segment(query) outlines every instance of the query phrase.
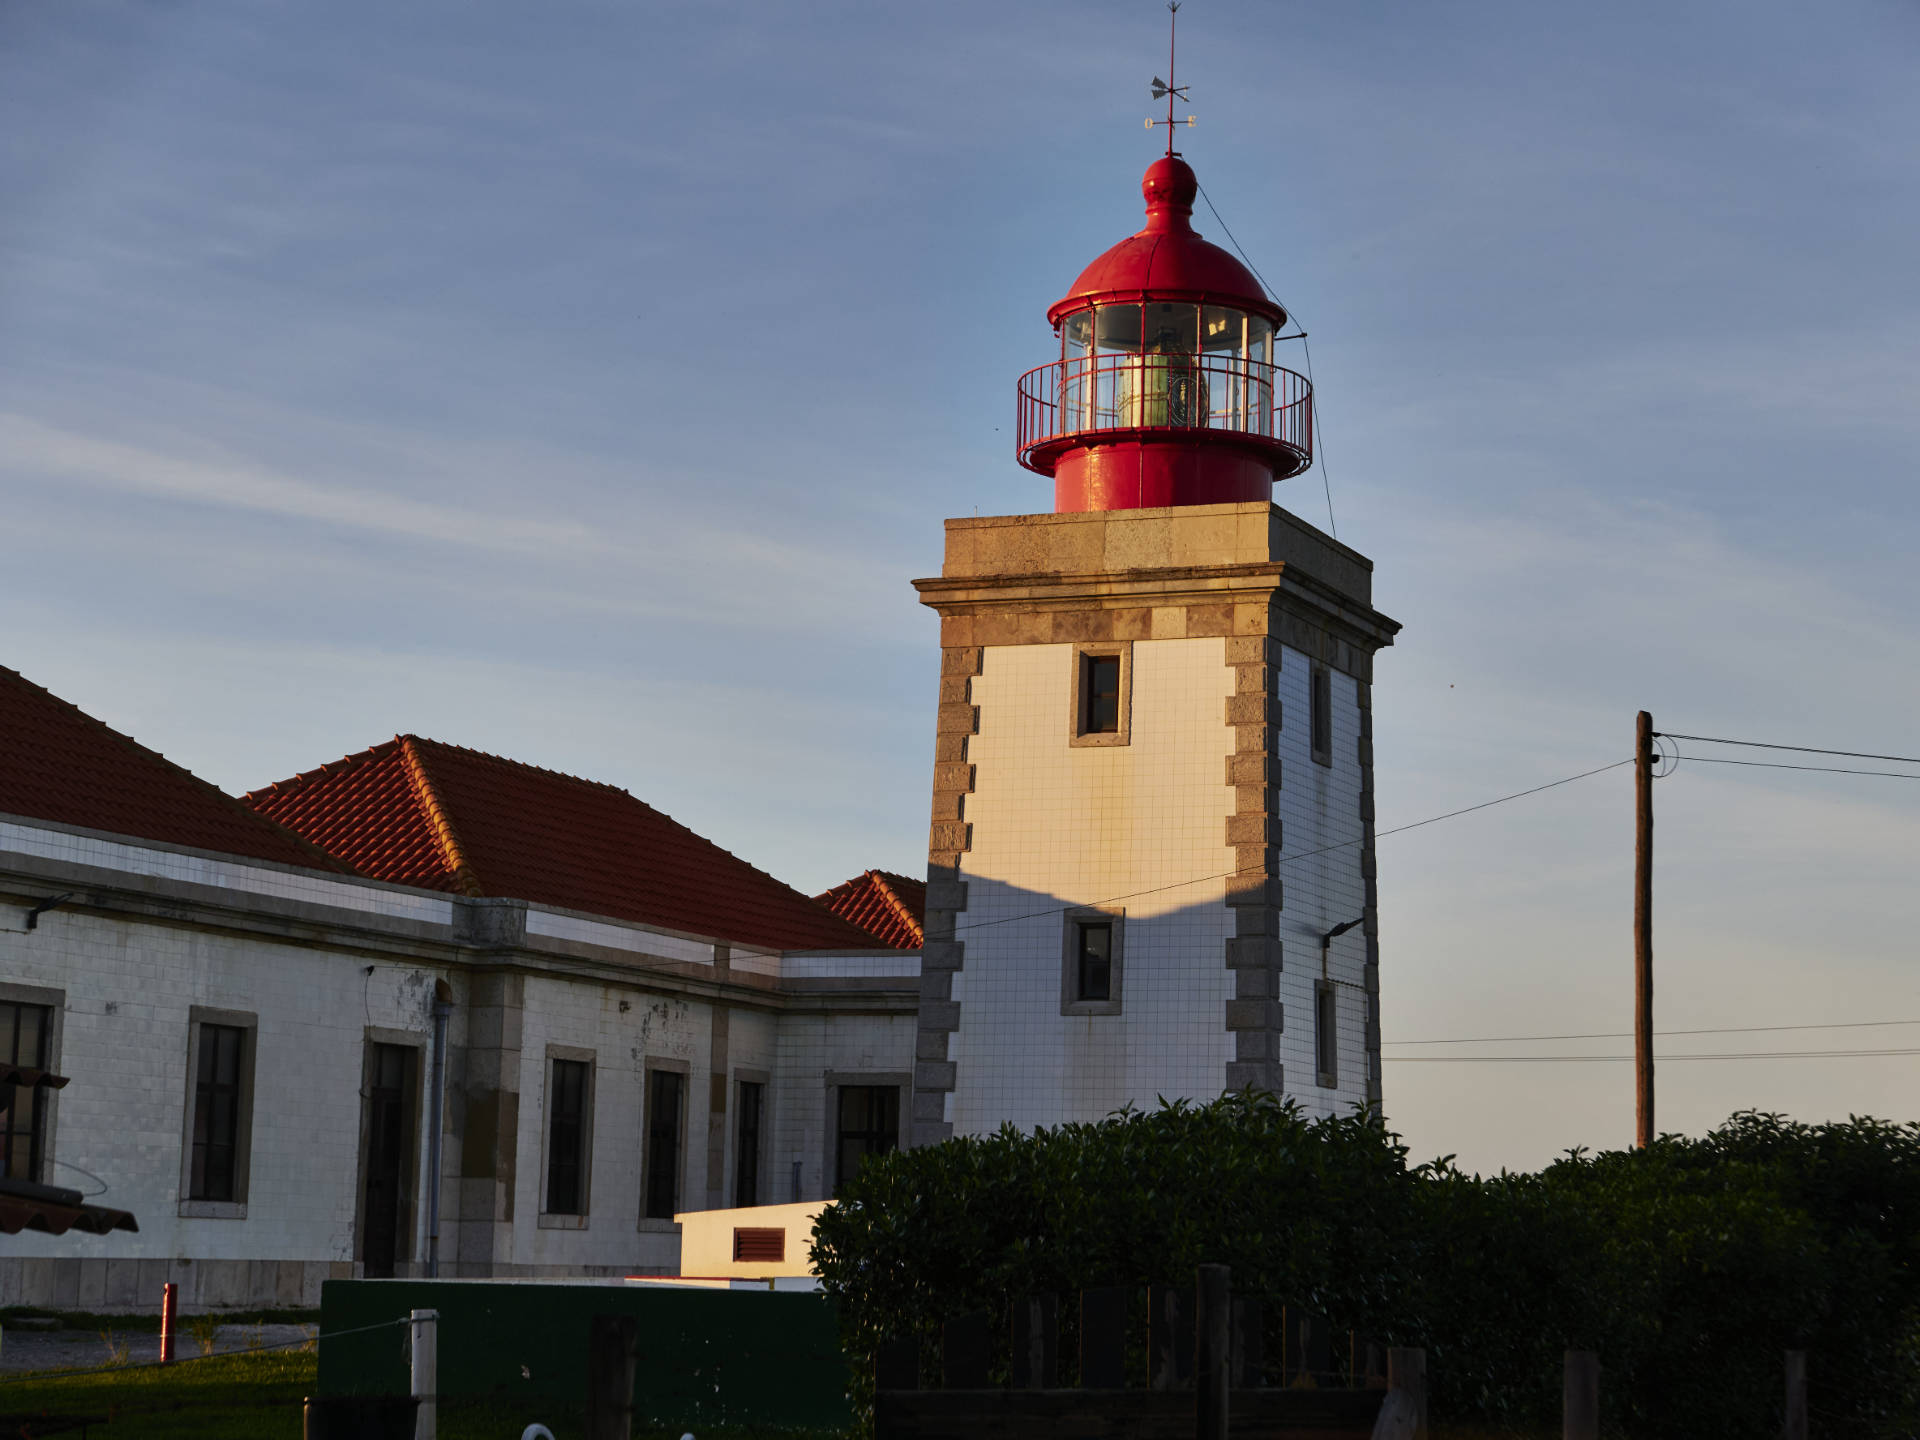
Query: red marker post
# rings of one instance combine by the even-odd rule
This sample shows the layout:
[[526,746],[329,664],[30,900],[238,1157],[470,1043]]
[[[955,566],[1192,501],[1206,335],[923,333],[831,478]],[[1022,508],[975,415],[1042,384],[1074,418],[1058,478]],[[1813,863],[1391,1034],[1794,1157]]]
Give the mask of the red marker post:
[[164,1284],[160,1339],[160,1363],[171,1363],[175,1357],[175,1339],[177,1327],[177,1284],[170,1282]]

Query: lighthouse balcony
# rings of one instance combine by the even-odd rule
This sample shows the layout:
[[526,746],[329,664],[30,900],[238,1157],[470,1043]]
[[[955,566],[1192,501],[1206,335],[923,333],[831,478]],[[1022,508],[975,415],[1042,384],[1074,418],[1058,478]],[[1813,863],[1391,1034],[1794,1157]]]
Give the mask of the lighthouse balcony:
[[1278,481],[1300,473],[1312,465],[1313,427],[1311,386],[1304,376],[1278,365],[1230,354],[1134,353],[1121,352],[1074,356],[1039,366],[1021,377],[1018,387],[1018,457],[1025,468],[1051,476],[1065,453],[1091,446],[1129,443],[1218,443],[1255,452]]

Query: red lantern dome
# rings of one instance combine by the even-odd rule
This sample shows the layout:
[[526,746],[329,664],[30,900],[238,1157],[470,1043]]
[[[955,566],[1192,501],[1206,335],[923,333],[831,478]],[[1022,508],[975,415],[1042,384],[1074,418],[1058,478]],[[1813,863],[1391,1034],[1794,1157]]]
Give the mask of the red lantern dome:
[[1185,161],[1171,153],[1152,163],[1142,181],[1148,224],[1091,263],[1047,315],[1060,337],[1060,357],[1024,375],[1019,384],[1019,459],[1023,466],[1055,479],[1055,510],[1065,512],[1270,500],[1274,482],[1299,474],[1312,464],[1311,390],[1303,377],[1273,363],[1273,338],[1289,319],[1239,259],[1203,239],[1189,224],[1198,181]]

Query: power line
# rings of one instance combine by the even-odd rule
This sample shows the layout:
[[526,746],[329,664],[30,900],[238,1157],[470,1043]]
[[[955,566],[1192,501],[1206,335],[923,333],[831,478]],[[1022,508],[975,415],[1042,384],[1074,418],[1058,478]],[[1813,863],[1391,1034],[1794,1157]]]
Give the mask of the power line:
[[[1098,906],[1244,875],[1263,873],[1263,866],[1202,876],[1092,901],[1050,907],[1046,909],[956,926],[954,933],[1064,913],[1069,910]],[[1536,794],[1633,763],[1630,758],[1453,811],[1404,825],[1376,831],[1376,839],[1412,830]],[[1277,863],[1283,865],[1363,844],[1364,836],[1281,857]]]
[[1234,236],[1196,176],[1196,186],[1214,218],[1261,285],[1302,331],[1297,337],[1275,337],[1280,338],[1297,338],[1301,341],[1310,391],[1314,396],[1314,437],[1317,442],[1324,492],[1329,513],[1329,533],[1337,540],[1337,526],[1335,522],[1330,490],[1330,471],[1324,452],[1324,436],[1317,389],[1314,379],[1310,348],[1304,326],[1299,326],[1298,318],[1291,308],[1278,301],[1277,295]]
[[[1679,1054],[1664,1054],[1658,1057],[1661,1062],[1688,1061],[1768,1060],[1798,1058],[1860,1058],[1920,1056],[1920,1048],[1891,1048],[1887,1049],[1850,1049],[1807,1051],[1769,1051]],[[1382,1056],[1383,1062],[1398,1063],[1559,1063],[1632,1062],[1636,1057],[1632,1055],[1496,1055],[1470,1056]]]
[[1877,760],[1920,765],[1920,758],[1882,754],[1769,743],[1680,734],[1673,732],[1658,732],[1666,738],[1756,748]]
[[[1825,1024],[1804,1024],[1665,1030],[1655,1032],[1657,1036],[1683,1036],[1717,1034],[1762,1033],[1824,1029],[1872,1028],[1920,1025],[1920,1019],[1865,1022],[1837,1022]],[[1538,1042],[1614,1038],[1632,1038],[1633,1032],[1592,1032],[1577,1034],[1463,1037],[1442,1039],[1382,1041],[1383,1045],[1423,1045]]]
[[1920,773],[1874,771],[1835,767],[1800,765],[1781,762],[1764,762],[1746,761],[1729,758],[1680,754],[1677,759],[1754,768],[1771,768],[1805,772],[1837,774],[1920,780]]

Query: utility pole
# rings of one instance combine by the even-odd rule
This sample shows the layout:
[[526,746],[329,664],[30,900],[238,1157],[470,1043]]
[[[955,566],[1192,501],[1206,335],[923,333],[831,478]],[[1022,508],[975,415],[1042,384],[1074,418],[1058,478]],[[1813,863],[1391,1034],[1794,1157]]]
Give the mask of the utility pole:
[[1636,1145],[1645,1149],[1655,1138],[1653,1035],[1652,902],[1653,819],[1652,787],[1656,737],[1650,713],[1643,710],[1637,716],[1635,754],[1635,875],[1634,894]]

